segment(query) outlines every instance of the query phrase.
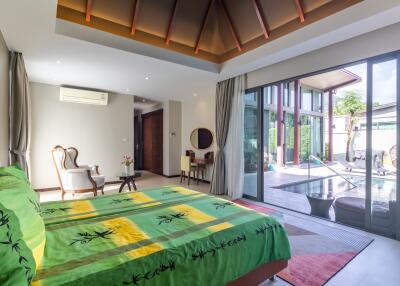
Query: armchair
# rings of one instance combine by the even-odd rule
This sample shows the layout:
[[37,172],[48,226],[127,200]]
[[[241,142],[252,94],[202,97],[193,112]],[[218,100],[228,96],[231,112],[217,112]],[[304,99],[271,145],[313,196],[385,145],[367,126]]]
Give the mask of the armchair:
[[99,173],[98,166],[94,165],[78,165],[77,162],[78,151],[75,147],[63,148],[62,146],[56,145],[52,151],[53,161],[55,165],[61,189],[62,200],[64,200],[65,193],[76,193],[93,192],[94,196],[97,196],[97,190],[100,190],[103,195],[103,191],[105,182],[105,177]]

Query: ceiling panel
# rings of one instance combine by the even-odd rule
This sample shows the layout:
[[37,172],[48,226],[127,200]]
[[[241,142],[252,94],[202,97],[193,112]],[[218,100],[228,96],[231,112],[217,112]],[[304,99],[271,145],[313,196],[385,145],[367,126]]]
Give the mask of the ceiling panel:
[[[180,53],[218,63],[222,62],[265,44],[272,40],[285,35],[348,7],[354,5],[362,0],[345,1],[341,0],[300,0],[305,16],[305,21],[301,22],[294,0],[256,0],[260,7],[261,13],[266,23],[267,29],[271,36],[267,41],[263,36],[262,28],[256,13],[253,0],[178,0],[177,10],[172,23],[170,37],[170,45],[166,45],[164,40],[176,0],[92,0],[93,6],[91,13],[94,17],[89,21],[85,21],[87,0],[59,0],[58,17],[105,31],[160,47],[173,50]],[[137,31],[144,32],[131,35],[129,27],[131,27],[136,1],[139,1],[139,9],[136,27]],[[223,12],[221,4],[225,6],[235,32],[242,49],[238,49],[229,24]],[[213,3],[208,20],[204,27],[199,44],[199,54],[194,51],[210,3]]]

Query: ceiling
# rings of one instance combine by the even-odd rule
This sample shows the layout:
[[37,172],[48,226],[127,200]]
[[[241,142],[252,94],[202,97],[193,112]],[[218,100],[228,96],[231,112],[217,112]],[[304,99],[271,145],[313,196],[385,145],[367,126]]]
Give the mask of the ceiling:
[[[2,0],[0,4],[0,30],[9,49],[22,52],[24,56],[28,76],[31,81],[50,84],[78,86],[132,95],[136,95],[157,101],[164,101],[170,99],[180,100],[191,99],[195,93],[198,98],[214,94],[216,82],[238,74],[244,73],[288,59],[377,29],[400,21],[400,0],[364,0],[350,7],[276,39],[266,44],[235,57],[220,64],[135,40],[57,18],[58,0]],[[305,23],[309,19],[305,13]],[[225,4],[234,0],[225,0]],[[122,2],[118,0],[108,2]],[[179,20],[174,25],[178,26]],[[170,0],[158,0],[168,2]]]
[[320,90],[327,91],[331,89],[335,89],[360,82],[362,78],[346,69],[339,69],[324,73],[300,79],[300,84],[315,88]]
[[145,43],[216,63],[222,63],[230,59],[260,46],[358,3],[363,0],[233,0],[134,0],[58,0],[57,18],[83,25]]

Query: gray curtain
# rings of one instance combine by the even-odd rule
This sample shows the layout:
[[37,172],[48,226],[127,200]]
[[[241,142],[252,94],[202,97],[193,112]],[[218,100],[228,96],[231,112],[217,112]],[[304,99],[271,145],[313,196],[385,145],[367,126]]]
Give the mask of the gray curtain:
[[211,184],[210,191],[213,194],[219,195],[226,194],[226,178],[225,157],[224,150],[226,143],[227,136],[229,128],[229,123],[232,105],[234,90],[235,79],[233,78],[226,80],[218,83],[216,89],[216,138],[217,148],[216,152]]
[[29,83],[22,54],[15,52],[11,52],[9,74],[10,72],[9,101],[9,131],[10,135],[9,150],[9,163],[12,164],[18,163],[20,166],[26,173],[29,179],[29,155],[30,133],[30,102]]

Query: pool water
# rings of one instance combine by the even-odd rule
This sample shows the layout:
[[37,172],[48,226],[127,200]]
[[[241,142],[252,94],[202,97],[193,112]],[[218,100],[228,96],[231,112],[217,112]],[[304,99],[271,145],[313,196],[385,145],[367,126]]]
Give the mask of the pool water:
[[[332,176],[313,180],[294,183],[292,184],[275,187],[277,189],[288,192],[307,195],[330,195],[337,198],[347,196],[365,198],[365,177],[361,176],[344,176],[350,181],[354,183],[358,187],[355,187],[339,176]],[[396,200],[396,180],[373,177],[372,180],[372,201],[388,202],[392,200]]]

